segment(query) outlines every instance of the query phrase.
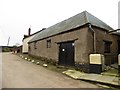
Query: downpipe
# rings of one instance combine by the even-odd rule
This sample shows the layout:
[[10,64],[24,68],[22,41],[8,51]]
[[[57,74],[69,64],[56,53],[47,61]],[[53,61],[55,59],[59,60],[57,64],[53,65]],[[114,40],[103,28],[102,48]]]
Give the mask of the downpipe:
[[96,52],[96,35],[95,31],[92,27],[91,24],[88,24],[89,28],[93,33],[93,49],[94,55]]

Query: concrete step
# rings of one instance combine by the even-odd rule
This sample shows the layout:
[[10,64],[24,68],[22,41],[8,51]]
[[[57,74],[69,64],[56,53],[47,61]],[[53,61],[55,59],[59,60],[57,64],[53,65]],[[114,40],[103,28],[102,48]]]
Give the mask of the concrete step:
[[107,75],[97,74],[93,74],[89,73],[91,74],[87,73],[84,73],[79,71],[73,70],[66,70],[68,71],[64,71],[63,74],[64,74],[71,77],[75,79],[84,80],[92,81],[100,83],[110,84],[111,85],[120,86],[120,77],[113,76]]

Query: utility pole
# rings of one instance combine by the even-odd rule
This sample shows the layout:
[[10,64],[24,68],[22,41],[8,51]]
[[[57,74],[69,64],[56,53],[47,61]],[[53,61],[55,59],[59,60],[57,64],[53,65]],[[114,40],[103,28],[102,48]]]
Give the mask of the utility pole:
[[10,38],[9,36],[7,46],[9,45]]

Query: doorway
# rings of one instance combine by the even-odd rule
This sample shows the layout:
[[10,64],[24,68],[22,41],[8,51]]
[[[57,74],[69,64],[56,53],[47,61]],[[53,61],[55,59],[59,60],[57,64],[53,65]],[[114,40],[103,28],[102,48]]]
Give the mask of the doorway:
[[61,65],[74,66],[75,62],[74,61],[74,42],[62,42],[61,44],[60,42],[59,49],[59,62],[57,62]]
[[118,54],[120,54],[120,40],[118,40]]

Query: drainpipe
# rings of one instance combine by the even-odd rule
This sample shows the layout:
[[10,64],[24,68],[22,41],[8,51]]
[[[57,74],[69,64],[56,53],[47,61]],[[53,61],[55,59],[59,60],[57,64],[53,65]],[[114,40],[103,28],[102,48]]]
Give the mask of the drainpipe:
[[94,30],[91,26],[91,24],[89,24],[89,28],[93,33],[93,52],[96,53],[96,34]]

